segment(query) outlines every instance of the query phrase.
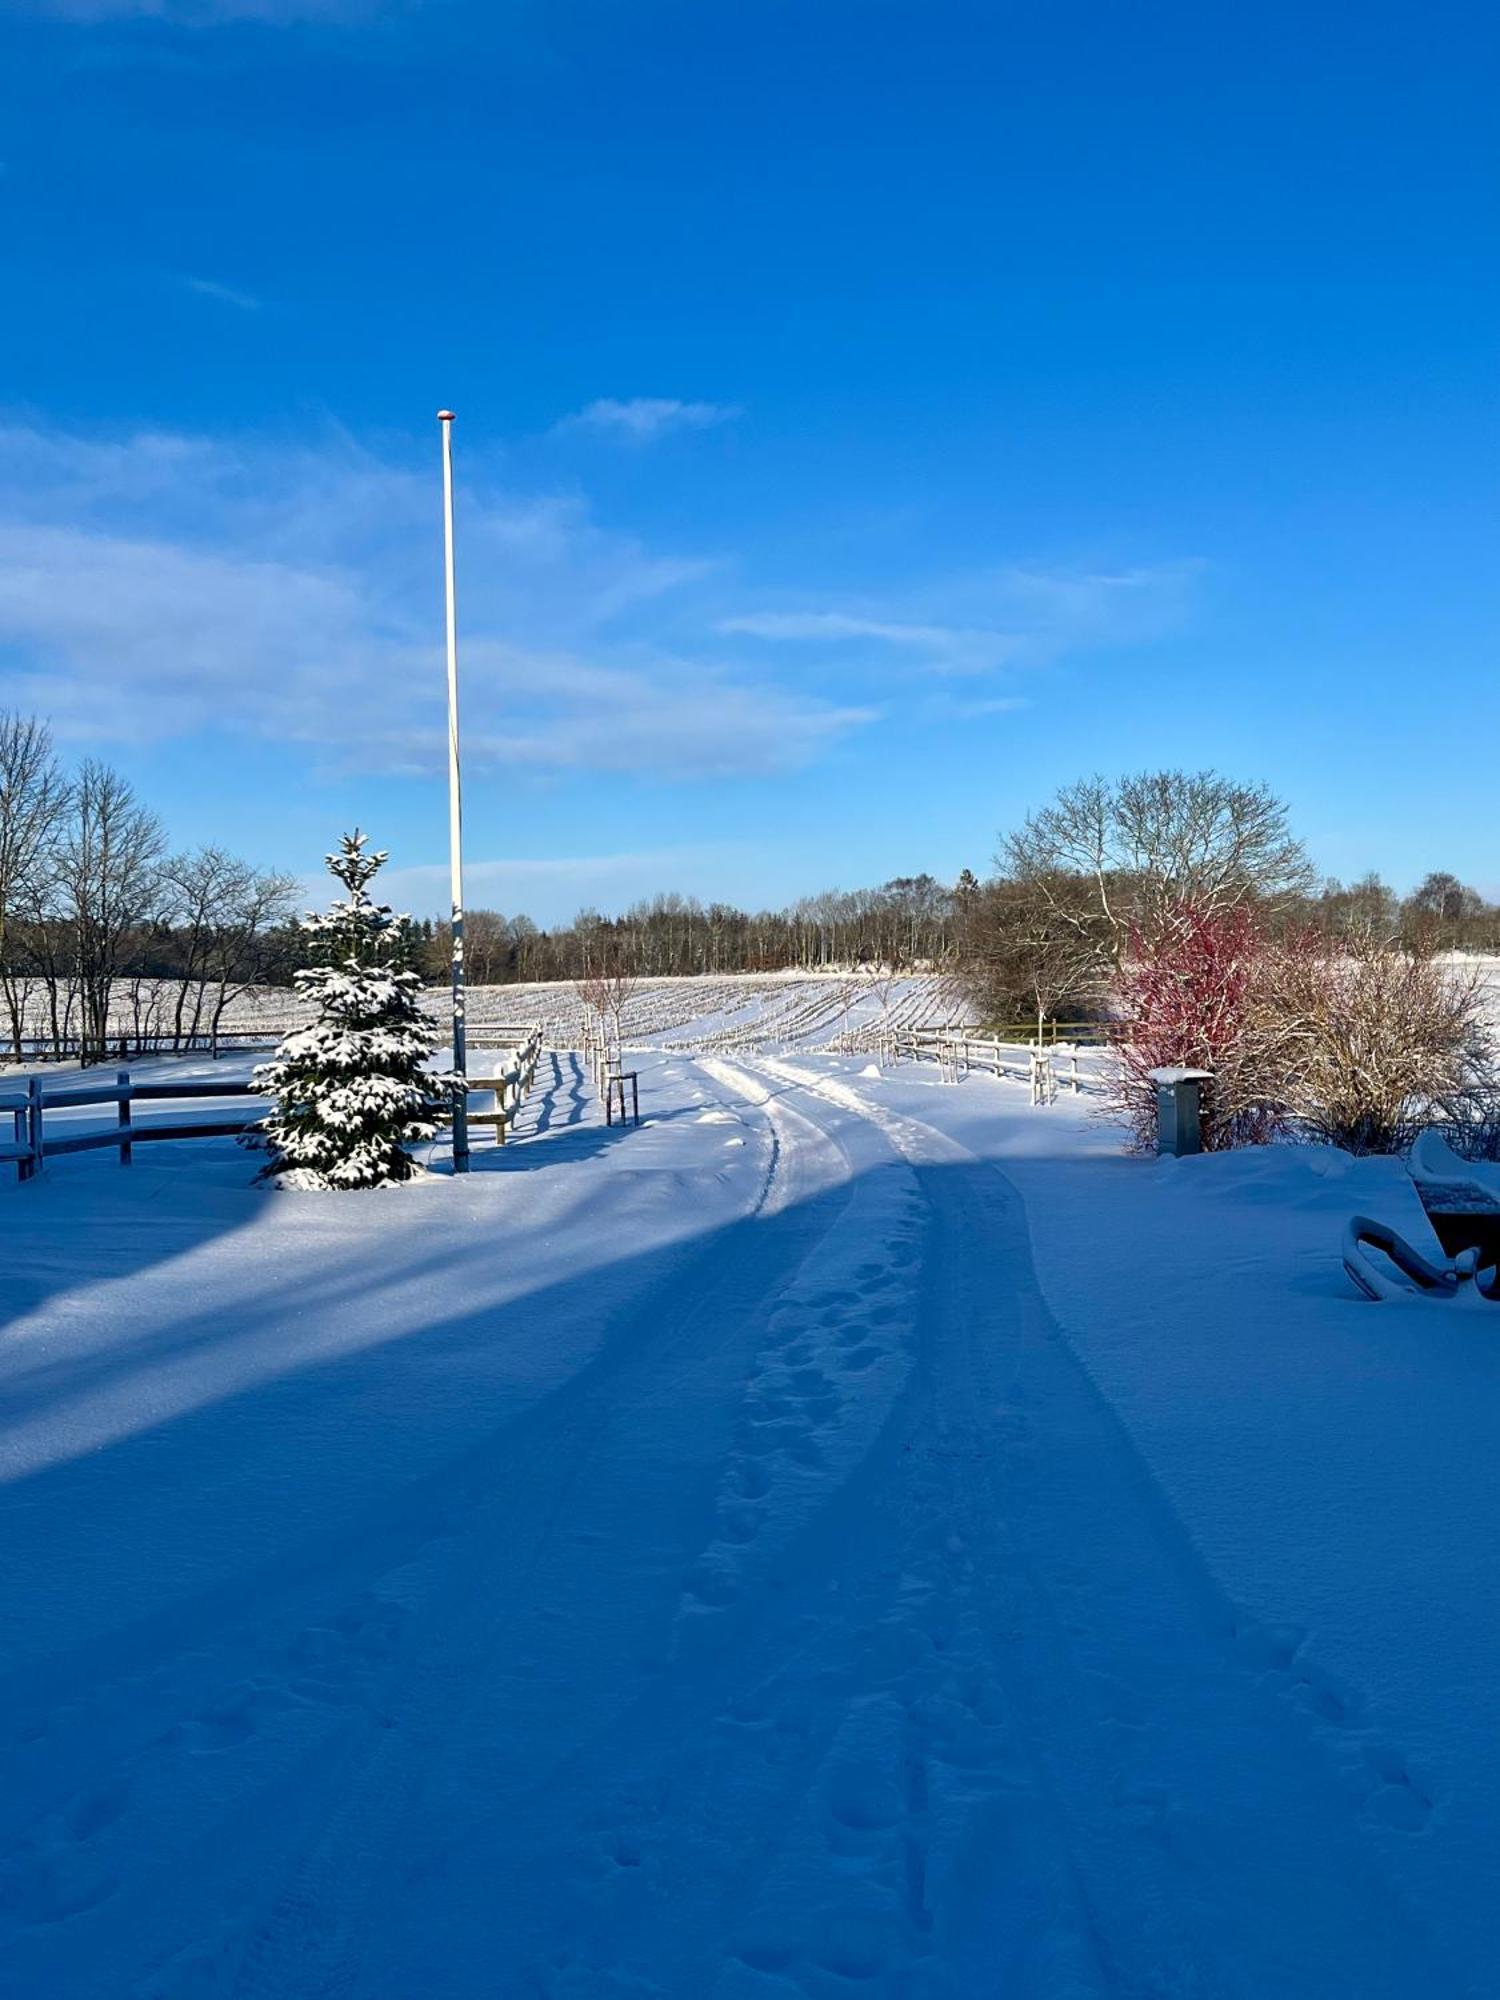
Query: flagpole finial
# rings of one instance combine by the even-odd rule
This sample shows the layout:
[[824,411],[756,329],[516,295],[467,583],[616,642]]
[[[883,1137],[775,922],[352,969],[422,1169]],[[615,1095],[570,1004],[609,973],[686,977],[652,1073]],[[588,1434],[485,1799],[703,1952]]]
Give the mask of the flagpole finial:
[[455,420],[456,412],[446,409],[442,409],[437,414],[438,421],[447,423]]

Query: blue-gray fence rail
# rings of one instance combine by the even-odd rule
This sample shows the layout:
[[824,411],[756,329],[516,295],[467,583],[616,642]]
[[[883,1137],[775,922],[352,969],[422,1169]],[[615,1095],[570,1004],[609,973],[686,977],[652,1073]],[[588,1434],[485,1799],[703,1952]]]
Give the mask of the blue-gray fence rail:
[[[0,1059],[41,1063],[76,1061],[91,1067],[122,1063],[131,1057],[207,1056],[214,1058],[255,1052],[275,1046],[287,1034],[309,1024],[310,1017],[271,1019],[257,1024],[180,1033],[112,1026],[103,1044],[83,1038],[74,1029],[56,1035],[38,1030],[25,1032],[16,1046],[8,1036],[0,1050]],[[533,1031],[533,1023],[487,1023],[471,1021],[466,1032],[470,1049],[505,1048],[520,1045]]]
[[[95,1077],[70,1081],[37,1076],[0,1083],[0,1135],[9,1119],[12,1136],[0,1138],[0,1162],[15,1164],[20,1181],[32,1180],[48,1158],[94,1150],[118,1149],[122,1166],[131,1164],[134,1145],[154,1141],[236,1136],[261,1115],[265,1103],[248,1079],[138,1080],[122,1068],[111,1084]],[[498,1142],[503,1144],[532,1082],[542,1044],[540,1030],[534,1030],[519,1044],[501,1044],[513,1050],[511,1061],[494,1077],[470,1079],[469,1093],[482,1101],[470,1118],[494,1126]],[[134,1118],[135,1105],[181,1103],[221,1104],[228,1099],[251,1099],[241,1110],[190,1121]],[[117,1112],[116,1124],[80,1130],[47,1128],[47,1113],[113,1105]]]
[[[20,1180],[30,1180],[49,1157],[100,1149],[118,1149],[122,1166],[130,1163],[134,1145],[145,1142],[236,1135],[261,1114],[258,1104],[229,1115],[205,1119],[136,1121],[133,1107],[143,1103],[208,1102],[257,1096],[248,1080],[133,1081],[128,1070],[122,1070],[111,1085],[98,1080],[65,1084],[35,1076],[9,1087],[0,1082],[0,1121],[9,1116],[13,1136],[0,1142],[0,1160],[15,1163]],[[116,1125],[79,1130],[47,1130],[48,1112],[111,1105],[117,1108]]]

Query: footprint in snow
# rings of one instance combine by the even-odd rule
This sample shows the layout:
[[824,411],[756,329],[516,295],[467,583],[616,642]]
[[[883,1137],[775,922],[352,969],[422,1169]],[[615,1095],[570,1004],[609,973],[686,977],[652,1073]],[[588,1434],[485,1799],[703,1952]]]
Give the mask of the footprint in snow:
[[82,1795],[68,1808],[64,1821],[67,1838],[75,1843],[87,1842],[112,1824],[123,1814],[130,1795],[128,1780],[121,1779],[113,1783]]

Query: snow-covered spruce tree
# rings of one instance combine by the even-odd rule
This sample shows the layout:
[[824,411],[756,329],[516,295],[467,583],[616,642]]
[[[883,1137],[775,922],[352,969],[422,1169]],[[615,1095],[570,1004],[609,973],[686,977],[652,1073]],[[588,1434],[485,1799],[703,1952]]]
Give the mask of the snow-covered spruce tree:
[[289,1188],[329,1190],[383,1187],[406,1180],[415,1172],[408,1145],[431,1137],[452,1106],[458,1080],[426,1068],[440,1036],[419,1005],[420,977],[398,967],[403,920],[369,897],[368,886],[388,855],[366,852],[366,837],[355,829],[326,864],[348,893],[322,913],[308,913],[302,925],[328,962],[294,974],[299,991],[316,1005],[317,1019],[283,1038],[274,1058],[254,1071],[255,1087],[276,1100],[276,1108],[246,1136],[273,1154],[261,1177]]

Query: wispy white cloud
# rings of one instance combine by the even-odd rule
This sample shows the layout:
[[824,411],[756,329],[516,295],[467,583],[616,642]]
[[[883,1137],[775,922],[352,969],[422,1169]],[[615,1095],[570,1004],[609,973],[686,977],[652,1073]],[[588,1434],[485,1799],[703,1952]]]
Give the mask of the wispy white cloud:
[[1051,565],[1038,562],[1008,565],[974,579],[976,591],[995,594],[1021,626],[1044,641],[1053,634],[1071,647],[1091,643],[1111,645],[1135,643],[1156,638],[1180,626],[1191,611],[1193,594],[1203,579],[1205,566],[1201,560],[1190,558],[1130,566]]
[[[411,771],[441,768],[443,741],[438,509],[431,475],[336,438],[312,448],[237,445],[163,433],[98,441],[19,425],[0,431],[0,698],[45,712],[64,737],[148,741],[226,728],[315,749],[331,764]],[[655,551],[598,527],[580,499],[518,496],[478,484],[459,493],[465,740],[473,767],[518,766],[539,773],[593,768],[675,780],[797,768],[876,716],[867,702],[837,701],[707,657],[667,651],[654,634],[678,600],[714,572],[704,560]]]
[[[237,441],[161,431],[102,437],[0,424],[0,701],[35,709],[76,742],[166,741],[219,730],[291,746],[328,767],[428,773],[442,768],[444,746],[439,514],[433,465],[330,432],[310,442]],[[808,767],[892,712],[931,725],[1003,715],[1024,700],[1024,676],[1062,657],[1145,640],[1180,625],[1190,611],[1197,566],[1000,566],[860,600],[736,604],[737,566],[603,529],[578,494],[520,493],[494,483],[478,453],[464,455],[459,496],[461,652],[465,740],[471,768],[549,775],[599,770],[650,780],[723,778]]]
[[930,695],[922,705],[923,713],[931,719],[940,721],[957,720],[977,720],[1027,710],[1034,705],[1031,697],[1018,695],[962,697],[943,692]]
[[114,19],[156,21],[189,28],[205,28],[239,22],[259,22],[270,26],[303,22],[356,22],[391,10],[403,0],[13,0],[22,11],[90,25]]
[[919,654],[930,663],[957,672],[982,672],[1005,665],[1019,653],[1024,642],[1012,634],[989,630],[869,617],[834,611],[747,614],[722,620],[718,629],[727,634],[737,634],[777,641],[869,641]]
[[185,288],[203,297],[244,311],[253,312],[261,309],[262,301],[255,296],[212,279],[186,275],[180,281]]
[[[487,858],[466,861],[464,870],[466,902],[471,908],[530,909],[539,897],[560,907],[567,896],[620,903],[655,892],[664,880],[680,883],[696,876],[714,877],[727,866],[754,864],[757,849],[750,843],[714,842],[676,845],[586,856]],[[423,911],[442,908],[448,901],[449,875],[447,863],[387,869],[380,878],[381,896],[397,907]],[[326,877],[308,877],[308,901],[322,901],[326,888]]]
[[761,610],[721,618],[718,629],[727,635],[821,647],[833,655],[869,654],[871,647],[898,651],[926,672],[980,677],[997,671],[1040,667],[1066,654],[1140,642],[1163,635],[1184,621],[1202,566],[1192,560],[1116,569],[1026,564],[979,570],[907,591],[900,599],[851,606]]
[[675,431],[708,429],[730,422],[744,413],[739,406],[701,401],[684,401],[670,398],[640,397],[626,399],[602,398],[561,420],[557,428],[562,431],[590,431],[641,444]]

